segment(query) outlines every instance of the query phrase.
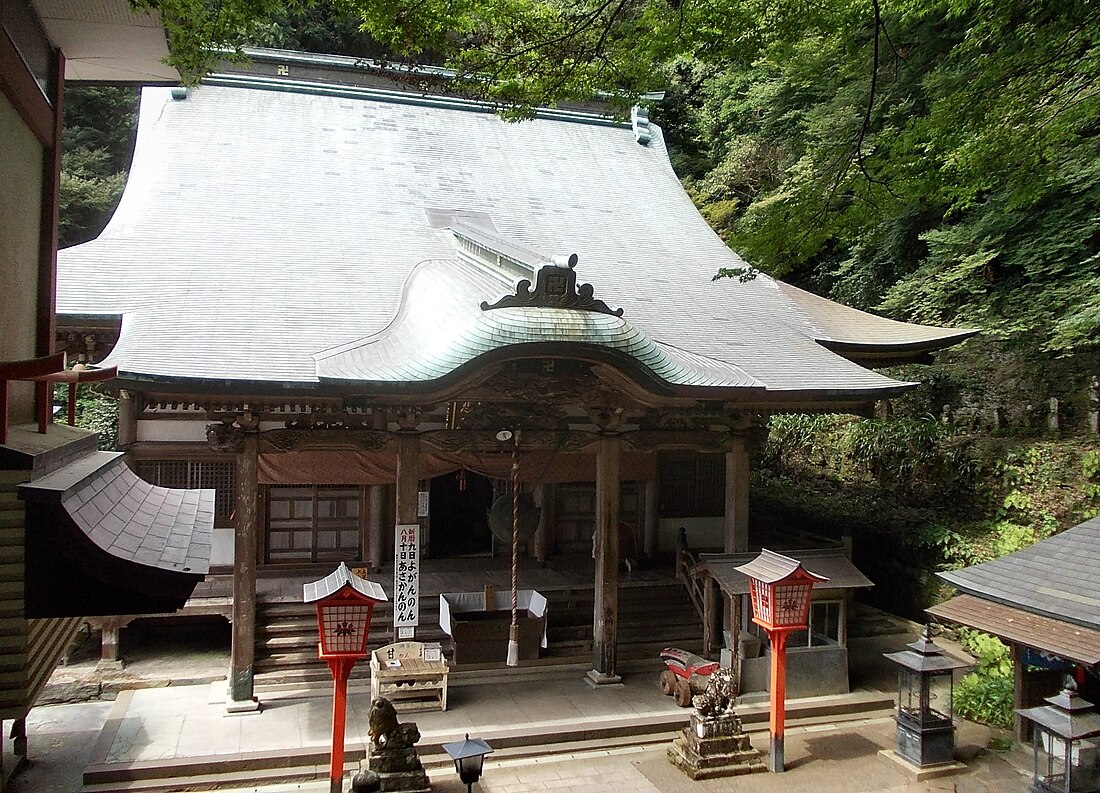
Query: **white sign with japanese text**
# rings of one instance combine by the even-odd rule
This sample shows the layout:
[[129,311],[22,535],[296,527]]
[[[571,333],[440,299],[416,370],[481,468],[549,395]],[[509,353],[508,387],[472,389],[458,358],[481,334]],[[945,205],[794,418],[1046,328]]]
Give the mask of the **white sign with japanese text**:
[[398,524],[396,528],[395,540],[394,593],[393,611],[395,628],[418,626],[419,620],[419,524]]

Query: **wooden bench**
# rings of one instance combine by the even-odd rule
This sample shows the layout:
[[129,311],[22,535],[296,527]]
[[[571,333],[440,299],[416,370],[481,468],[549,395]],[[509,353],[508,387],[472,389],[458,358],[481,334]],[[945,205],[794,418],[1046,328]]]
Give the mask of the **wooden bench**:
[[439,707],[443,712],[447,709],[447,681],[449,669],[444,659],[427,661],[423,659],[424,646],[422,642],[404,641],[382,646],[371,653],[371,698],[385,697],[399,710],[408,710]]

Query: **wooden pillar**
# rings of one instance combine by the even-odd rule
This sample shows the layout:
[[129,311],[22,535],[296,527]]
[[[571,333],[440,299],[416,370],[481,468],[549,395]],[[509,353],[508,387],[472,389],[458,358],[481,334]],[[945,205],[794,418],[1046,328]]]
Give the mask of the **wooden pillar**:
[[658,520],[658,483],[656,479],[649,479],[642,483],[644,489],[643,496],[643,550],[646,557],[650,560],[655,559],[659,551]]
[[380,571],[383,564],[384,555],[383,542],[383,516],[385,489],[382,485],[373,485],[368,488],[369,510],[368,520],[369,546],[368,559],[370,568],[376,573]]
[[258,709],[259,703],[254,695],[253,672],[255,645],[256,591],[258,529],[258,432],[253,430],[245,432],[237,459],[237,494],[234,557],[231,657],[228,710],[232,712],[245,712]]
[[714,582],[709,575],[703,579],[704,588],[703,595],[703,655],[707,658],[713,658],[716,645],[714,633],[716,624],[715,601],[715,587]]
[[398,454],[396,480],[396,524],[410,524],[418,522],[419,463],[418,459],[419,441],[418,433],[410,432],[399,434],[397,438]]
[[725,553],[738,553],[747,551],[749,546],[748,522],[749,506],[749,458],[745,436],[736,434],[732,439],[732,447],[726,454],[725,499]]
[[1026,672],[1023,661],[1023,647],[1016,643],[1009,643],[1010,655],[1013,666],[1014,681],[1013,686],[1013,728],[1016,739],[1022,743],[1027,744],[1028,740],[1027,720],[1020,716],[1016,709],[1029,707],[1031,703],[1025,701],[1025,678]]
[[740,636],[741,628],[742,602],[743,595],[724,595],[726,622],[725,629],[729,631],[730,639],[731,663],[734,673],[737,689],[740,690],[741,678]]
[[535,496],[540,509],[540,516],[538,529],[535,538],[535,554],[537,561],[541,564],[545,564],[550,553],[552,535],[555,523],[555,486],[550,483],[539,483],[535,489]]
[[101,645],[101,662],[117,663],[121,660],[119,652],[120,644],[120,633],[122,628],[129,624],[131,618],[115,617],[103,617],[93,621],[100,627]]
[[137,403],[134,395],[124,390],[120,390],[118,400],[118,448],[124,452],[128,452],[137,439]]
[[620,493],[620,440],[616,437],[603,437],[598,443],[596,483],[595,571],[593,639],[593,669],[588,673],[587,680],[594,685],[618,683],[622,680],[616,673],[617,659],[617,641],[619,550],[618,532]]

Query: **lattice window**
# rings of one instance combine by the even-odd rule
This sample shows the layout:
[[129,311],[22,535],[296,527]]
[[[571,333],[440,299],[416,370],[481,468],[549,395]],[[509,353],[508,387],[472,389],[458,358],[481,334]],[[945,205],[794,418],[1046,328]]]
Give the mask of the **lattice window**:
[[215,520],[218,525],[227,524],[231,519],[235,505],[235,463],[227,461],[144,460],[137,463],[136,470],[138,476],[150,483],[161,487],[191,489],[215,489]]
[[659,508],[662,517],[679,518],[723,516],[725,512],[725,455],[687,452],[666,452],[659,455]]

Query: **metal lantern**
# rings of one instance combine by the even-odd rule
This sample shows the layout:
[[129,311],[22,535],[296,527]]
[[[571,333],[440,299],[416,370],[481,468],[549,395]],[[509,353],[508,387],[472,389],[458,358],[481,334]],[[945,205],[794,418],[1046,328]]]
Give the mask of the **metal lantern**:
[[1093,710],[1094,705],[1078,695],[1076,683],[1067,675],[1063,689],[1058,695],[1046,698],[1047,705],[1018,710],[1017,713],[1033,721],[1034,769],[1030,793],[1097,793],[1100,789],[1100,715]]
[[478,738],[472,739],[466,733],[465,740],[460,742],[444,743],[442,747],[455,763],[456,770],[459,775],[461,782],[467,785],[469,793],[472,789],[472,785],[478,781],[482,775],[484,756],[494,751],[486,742]]
[[925,625],[918,640],[907,645],[910,649],[883,656],[899,665],[896,747],[895,753],[918,768],[952,762],[954,756],[953,693],[953,671],[970,666],[949,656],[932,641],[930,626]]
[[342,562],[336,571],[322,579],[303,586],[303,602],[316,604],[319,638],[319,657],[329,665],[334,681],[332,748],[330,768],[330,791],[340,793],[342,787],[347,688],[347,681],[354,663],[365,655],[374,604],[388,600],[380,584],[356,576]]
[[813,584],[829,580],[804,569],[801,561],[764,549],[755,560],[735,568],[749,578],[754,621],[768,632],[771,647],[770,694],[770,745],[768,767],[771,772],[782,772],[784,768],[786,661],[785,649],[789,633],[807,628]]

